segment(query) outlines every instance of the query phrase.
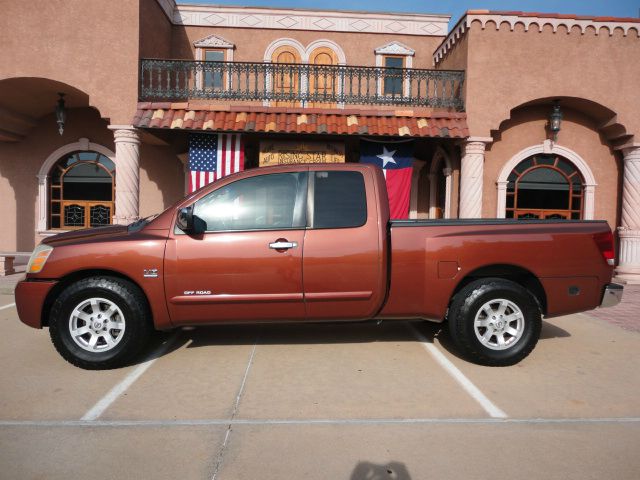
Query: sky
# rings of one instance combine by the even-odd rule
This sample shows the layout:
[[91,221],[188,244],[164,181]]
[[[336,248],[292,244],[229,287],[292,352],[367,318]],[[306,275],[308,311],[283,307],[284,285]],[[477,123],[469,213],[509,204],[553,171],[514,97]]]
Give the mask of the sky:
[[204,4],[271,7],[323,9],[338,10],[356,10],[390,12],[402,12],[451,15],[450,29],[468,9],[506,10],[601,16],[628,17],[640,17],[640,0],[396,0],[390,1],[384,0],[260,0],[178,0],[177,3],[197,3]]

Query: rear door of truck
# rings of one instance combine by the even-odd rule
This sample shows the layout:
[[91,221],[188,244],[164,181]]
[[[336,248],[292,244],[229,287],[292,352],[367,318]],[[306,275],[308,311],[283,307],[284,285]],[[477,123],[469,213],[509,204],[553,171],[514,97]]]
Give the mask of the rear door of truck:
[[307,320],[336,319],[361,320],[373,317],[380,308],[386,294],[387,263],[385,243],[386,239],[386,221],[381,220],[379,204],[380,192],[374,169],[356,166],[352,170],[326,165],[310,165],[307,207],[307,228],[305,233],[303,261],[303,280]]

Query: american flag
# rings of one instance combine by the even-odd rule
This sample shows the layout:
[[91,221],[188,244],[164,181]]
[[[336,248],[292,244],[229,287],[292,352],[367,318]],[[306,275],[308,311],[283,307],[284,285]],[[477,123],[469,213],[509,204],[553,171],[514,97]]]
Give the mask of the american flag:
[[189,144],[189,160],[188,164],[190,176],[189,189],[190,193],[212,182],[230,174],[244,170],[244,151],[242,139],[240,134],[233,134],[219,133],[217,134],[191,134]]

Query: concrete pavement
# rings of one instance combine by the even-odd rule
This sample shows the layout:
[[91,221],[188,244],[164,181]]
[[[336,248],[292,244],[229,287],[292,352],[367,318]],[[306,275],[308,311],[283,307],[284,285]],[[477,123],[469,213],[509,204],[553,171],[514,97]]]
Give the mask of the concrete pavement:
[[[62,361],[50,344],[47,330],[33,330],[19,323],[13,306],[0,311],[0,478],[46,478],[263,479],[303,478],[386,479],[532,478],[633,479],[640,477],[640,408],[637,401],[640,390],[640,334],[583,314],[545,320],[541,340],[531,356],[512,368],[479,367],[458,358],[438,324],[415,323],[419,336],[404,322],[383,324],[230,326],[187,330],[159,337],[150,351],[166,348],[132,384],[114,396],[112,392],[131,377],[141,365],[105,372],[84,372]],[[506,418],[494,418],[434,357],[420,338],[443,355],[460,374],[506,414]],[[95,420],[80,420],[105,397],[112,400]],[[12,304],[12,296],[0,296],[0,307]]]

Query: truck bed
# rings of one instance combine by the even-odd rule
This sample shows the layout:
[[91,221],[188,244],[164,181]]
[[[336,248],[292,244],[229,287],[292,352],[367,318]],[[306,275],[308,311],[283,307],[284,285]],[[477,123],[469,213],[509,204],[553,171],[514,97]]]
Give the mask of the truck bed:
[[493,276],[513,279],[525,284],[537,295],[543,313],[549,317],[587,310],[598,306],[606,283],[610,281],[612,270],[598,248],[594,236],[611,232],[606,221],[572,220],[456,219],[446,220],[393,220],[389,222],[390,254],[390,275],[388,301],[379,314],[379,318],[419,317],[437,321],[443,321],[451,297],[462,287],[478,276]]

